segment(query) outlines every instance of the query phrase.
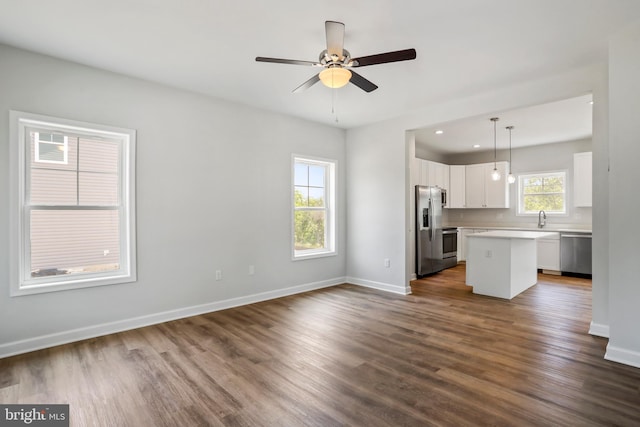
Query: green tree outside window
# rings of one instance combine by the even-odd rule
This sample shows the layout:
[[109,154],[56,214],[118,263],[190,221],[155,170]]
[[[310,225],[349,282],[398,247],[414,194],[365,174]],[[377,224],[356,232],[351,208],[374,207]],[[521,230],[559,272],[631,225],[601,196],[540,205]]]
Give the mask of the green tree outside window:
[[537,214],[541,209],[548,213],[557,213],[562,214],[566,213],[566,172],[553,172],[547,173],[524,175],[519,175],[519,214]]

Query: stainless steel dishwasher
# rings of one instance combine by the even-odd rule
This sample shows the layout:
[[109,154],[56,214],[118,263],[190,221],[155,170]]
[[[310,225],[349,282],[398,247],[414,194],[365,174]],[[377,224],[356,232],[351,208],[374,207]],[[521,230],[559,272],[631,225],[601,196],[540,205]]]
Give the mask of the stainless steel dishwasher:
[[585,274],[592,274],[592,233],[565,232],[560,234],[560,268],[562,272]]

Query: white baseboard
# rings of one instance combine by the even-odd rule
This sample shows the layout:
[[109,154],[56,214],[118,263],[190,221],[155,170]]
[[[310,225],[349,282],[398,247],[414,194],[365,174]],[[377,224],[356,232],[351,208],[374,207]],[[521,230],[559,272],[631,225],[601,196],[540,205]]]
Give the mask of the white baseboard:
[[604,359],[638,368],[640,368],[640,352],[633,351],[613,346],[608,343]]
[[607,325],[595,323],[593,321],[590,323],[589,334],[596,336],[607,338],[609,338],[609,326]]
[[363,279],[352,277],[347,277],[346,280],[349,283],[361,286],[375,289],[393,293],[405,295],[411,294],[411,288],[408,284],[405,286],[401,286],[395,285]]
[[32,351],[105,335],[188,317],[259,302],[324,288],[342,284],[347,281],[345,277],[340,277],[323,281],[309,283],[292,287],[245,296],[193,306],[112,322],[70,330],[12,342],[0,344],[0,358],[3,358]]

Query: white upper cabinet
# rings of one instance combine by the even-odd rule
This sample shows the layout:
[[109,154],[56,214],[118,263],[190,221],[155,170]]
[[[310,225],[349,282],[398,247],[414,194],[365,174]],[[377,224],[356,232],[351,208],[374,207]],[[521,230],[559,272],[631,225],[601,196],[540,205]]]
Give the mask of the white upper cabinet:
[[494,169],[494,163],[467,165],[465,169],[465,208],[509,208],[509,185],[506,180],[508,172],[508,162],[501,161],[496,163],[495,165],[501,175],[500,181],[493,181],[491,177],[491,173]]
[[419,159],[415,158],[414,161],[414,168],[419,170],[419,176],[417,182],[419,185],[430,186],[436,186],[449,191],[449,165],[427,160]]
[[463,165],[451,165],[449,168],[449,177],[448,208],[465,208],[465,171],[466,167]]
[[439,187],[448,190],[449,188],[449,165],[444,164],[432,161],[428,161],[429,165],[429,185]]
[[415,158],[412,165],[412,174],[411,179],[416,185],[431,186],[437,186],[447,191],[447,201],[444,207],[449,208],[509,208],[509,186],[506,180],[508,169],[508,162],[497,162],[496,166],[501,175],[501,179],[496,182],[491,179],[494,163],[467,165],[448,165],[432,161]]
[[592,207],[592,152],[583,152],[581,153],[574,153],[574,174],[573,178],[574,200],[574,207]]
[[465,171],[465,208],[481,208],[485,207],[485,193],[484,184],[485,164],[474,164],[472,165],[467,165]]
[[498,181],[492,180],[491,173],[494,168],[494,164],[489,164],[485,176],[485,188],[486,208],[510,208],[509,197],[509,185],[507,181],[508,169],[509,171],[508,162],[504,161],[505,162],[497,162],[496,167],[500,173],[501,177]]

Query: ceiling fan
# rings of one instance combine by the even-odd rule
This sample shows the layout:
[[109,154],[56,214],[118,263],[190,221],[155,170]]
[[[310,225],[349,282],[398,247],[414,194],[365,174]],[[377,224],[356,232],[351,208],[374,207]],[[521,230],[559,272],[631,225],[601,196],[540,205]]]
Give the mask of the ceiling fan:
[[320,53],[318,62],[264,57],[256,57],[256,61],[265,62],[320,67],[325,68],[292,91],[297,93],[307,89],[319,81],[328,87],[333,88],[343,87],[350,82],[368,93],[379,87],[351,69],[352,68],[416,59],[416,49],[408,49],[354,58],[351,58],[350,53],[343,48],[345,26],[342,22],[326,21],[325,26],[327,49]]

